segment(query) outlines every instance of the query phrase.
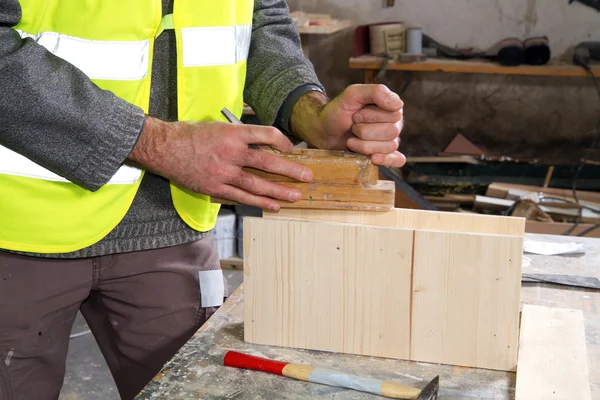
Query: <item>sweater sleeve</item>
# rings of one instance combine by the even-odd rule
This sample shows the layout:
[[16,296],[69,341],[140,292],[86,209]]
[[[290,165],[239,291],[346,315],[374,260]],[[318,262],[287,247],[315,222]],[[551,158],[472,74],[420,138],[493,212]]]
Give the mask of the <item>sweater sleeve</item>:
[[121,99],[109,91],[100,89],[82,72],[71,64],[54,55],[31,39],[23,39],[13,27],[18,23],[21,17],[21,10],[18,0],[0,0],[0,145],[20,154],[51,171],[89,190],[95,191],[108,182],[124,161],[135,145],[143,127],[145,116],[143,110]]
[[313,66],[303,53],[299,34],[295,24],[290,17],[287,2],[283,0],[254,0],[254,11],[252,37],[248,59],[248,70],[244,96],[245,101],[253,108],[261,122],[266,125],[273,125],[280,108],[290,93],[303,85],[312,84],[324,90],[316,75]]

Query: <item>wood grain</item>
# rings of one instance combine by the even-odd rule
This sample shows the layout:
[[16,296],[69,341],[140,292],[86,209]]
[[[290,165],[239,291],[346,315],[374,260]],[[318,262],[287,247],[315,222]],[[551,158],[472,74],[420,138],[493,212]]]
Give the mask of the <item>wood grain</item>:
[[395,358],[409,358],[410,294],[413,232],[409,230],[328,223],[275,220],[256,218],[244,218],[244,284],[246,296],[245,303],[245,340],[253,343]]
[[[282,185],[298,189],[302,194],[300,200],[294,203],[278,201],[282,209],[308,209],[347,210],[363,210],[366,212],[379,211],[383,212],[393,210],[395,199],[395,186],[393,182],[389,181],[381,181],[377,184],[364,186],[356,185],[347,185],[328,183],[317,184],[307,183],[281,182]],[[215,198],[211,198],[211,202],[225,204],[238,204],[238,203],[223,199]]]
[[263,217],[269,219],[279,219],[313,221],[325,221],[400,228],[474,233],[523,236],[525,228],[525,218],[507,217],[428,211],[397,208],[388,212],[376,213],[356,211],[350,212],[331,210],[303,210],[283,209],[277,213],[264,212]]
[[[375,185],[378,181],[378,166],[372,163],[370,158],[359,154],[341,151],[333,151],[314,149],[301,149],[295,148],[292,154],[285,154],[281,153],[277,155],[288,160],[308,167],[313,173],[313,179],[312,183],[323,183],[368,184]],[[245,170],[270,181],[279,182],[297,182],[291,178],[250,168],[243,168]]]
[[522,257],[522,239],[514,236],[479,235],[449,232],[416,231],[414,245],[414,260],[411,359],[420,361],[503,370],[515,370],[517,359],[520,285]]
[[579,310],[572,310],[529,305],[524,305],[522,313],[519,356],[516,387],[516,400],[587,400],[591,398],[584,326],[583,312]]

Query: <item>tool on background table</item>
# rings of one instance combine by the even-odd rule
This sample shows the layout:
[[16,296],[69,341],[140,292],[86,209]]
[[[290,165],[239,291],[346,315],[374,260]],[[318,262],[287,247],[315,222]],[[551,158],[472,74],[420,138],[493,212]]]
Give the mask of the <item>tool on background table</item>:
[[[305,166],[313,172],[313,178],[311,182],[300,182],[284,176],[244,166],[243,170],[269,181],[297,189],[302,193],[301,199],[294,203],[279,201],[281,208],[339,209],[348,210],[377,211],[389,211],[394,208],[395,198],[395,186],[394,182],[379,179],[379,167],[371,162],[371,157],[351,152],[295,148],[291,154],[285,154],[268,146],[261,146],[251,145],[250,148],[267,152]],[[243,124],[236,116],[227,109],[223,109],[222,114],[233,124]],[[211,198],[211,202],[223,204],[238,204],[229,200],[217,198]]]
[[317,368],[310,365],[281,362],[232,351],[228,351],[224,358],[224,366],[254,370],[276,374],[299,380],[356,390],[386,397],[398,399],[429,400],[434,400],[438,398],[439,384],[439,376],[436,376],[423,390],[393,382],[361,377],[341,372],[321,368]]
[[579,288],[588,289],[600,290],[600,279],[596,277],[552,274],[532,274],[522,273],[522,282],[527,283],[546,283]]

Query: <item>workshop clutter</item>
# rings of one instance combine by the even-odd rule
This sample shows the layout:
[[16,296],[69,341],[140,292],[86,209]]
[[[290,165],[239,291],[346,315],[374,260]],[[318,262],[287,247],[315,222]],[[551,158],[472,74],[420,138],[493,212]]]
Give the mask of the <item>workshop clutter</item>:
[[220,259],[235,257],[236,252],[236,237],[235,233],[236,229],[236,214],[231,210],[224,209],[219,211],[216,224],[213,232],[215,243]]
[[440,42],[423,32],[419,26],[408,26],[403,22],[397,21],[395,22],[383,22],[359,26],[355,29],[353,43],[353,52],[352,57],[360,57],[365,55],[384,56],[399,62],[419,62],[428,57],[461,60],[489,60],[506,66],[531,65],[546,65],[550,60],[552,56],[548,36],[539,36],[526,38],[510,37],[502,39],[486,49],[466,48],[458,48],[449,46]]
[[213,233],[217,250],[221,260],[242,257],[244,252],[243,243],[243,226],[244,218],[248,216],[261,217],[263,212],[258,208],[247,206],[237,206],[230,208],[225,208],[231,206],[223,206],[219,213]]

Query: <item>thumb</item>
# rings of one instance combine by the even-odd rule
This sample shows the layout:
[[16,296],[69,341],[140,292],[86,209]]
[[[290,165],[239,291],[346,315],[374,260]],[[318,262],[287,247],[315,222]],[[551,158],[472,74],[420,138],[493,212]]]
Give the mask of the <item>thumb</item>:
[[403,102],[397,94],[388,89],[385,85],[377,84],[365,85],[353,85],[347,88],[343,95],[345,105],[352,110],[357,111],[368,105],[374,105],[386,111],[393,112],[401,110],[403,106]]

